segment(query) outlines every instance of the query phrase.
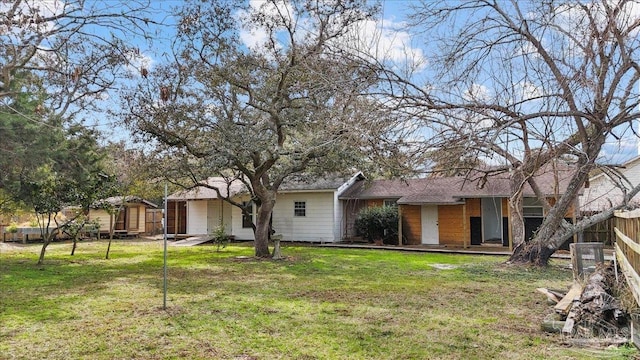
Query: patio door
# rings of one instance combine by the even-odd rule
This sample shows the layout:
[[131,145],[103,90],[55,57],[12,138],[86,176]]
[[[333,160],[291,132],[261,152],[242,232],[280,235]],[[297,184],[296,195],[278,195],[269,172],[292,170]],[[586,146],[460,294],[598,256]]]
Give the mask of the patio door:
[[438,205],[423,205],[421,208],[421,219],[422,229],[421,243],[427,245],[439,245],[438,216]]
[[482,224],[483,244],[498,244],[502,245],[503,233],[502,201],[501,198],[481,198]]

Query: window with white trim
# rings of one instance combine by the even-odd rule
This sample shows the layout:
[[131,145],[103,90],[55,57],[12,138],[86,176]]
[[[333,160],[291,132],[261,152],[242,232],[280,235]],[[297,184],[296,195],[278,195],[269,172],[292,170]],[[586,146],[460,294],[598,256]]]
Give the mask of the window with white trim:
[[294,204],[294,216],[297,217],[305,217],[306,215],[306,202],[304,201],[295,201]]
[[523,198],[523,217],[543,217],[544,215],[543,211],[543,207],[540,201],[536,198],[528,197]]

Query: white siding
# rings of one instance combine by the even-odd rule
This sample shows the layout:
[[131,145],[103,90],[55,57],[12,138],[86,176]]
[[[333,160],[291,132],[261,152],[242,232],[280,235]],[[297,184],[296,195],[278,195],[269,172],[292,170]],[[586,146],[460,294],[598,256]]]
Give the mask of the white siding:
[[[276,233],[283,235],[283,240],[292,241],[325,242],[333,242],[340,238],[336,234],[336,224],[334,208],[334,192],[309,192],[307,193],[301,192],[299,193],[287,193],[279,195],[274,209],[273,222],[273,227]],[[306,216],[302,217],[294,217],[294,202],[303,200],[306,204]]]
[[210,233],[215,230],[219,225],[224,225],[226,234],[231,234],[232,229],[231,226],[231,215],[232,209],[230,204],[221,200],[209,200],[207,206],[207,222],[208,232]]
[[221,216],[222,212],[221,210],[222,202],[219,200],[208,200],[207,203],[207,228],[209,233],[216,229],[221,223]]
[[[231,234],[235,236],[236,239],[241,240],[254,240],[254,234],[252,228],[242,228],[242,213],[241,209],[236,206],[230,206],[231,214]],[[246,198],[237,199],[236,201],[240,202],[250,200],[247,196]],[[253,220],[255,223],[255,214],[256,216],[255,205],[254,208],[254,216]]]
[[[326,192],[312,192],[282,193],[278,195],[273,215],[273,227],[277,234],[283,234],[283,239],[287,241],[330,242],[340,241],[340,226],[342,215],[341,211],[334,209],[337,202],[335,191]],[[232,235],[239,240],[254,240],[254,234],[252,228],[242,228],[242,211],[238,208],[220,200],[198,201],[187,201],[187,233],[191,235],[205,234],[211,231],[222,222],[225,226],[227,233]],[[294,201],[304,201],[306,205],[306,217],[294,217]],[[239,202],[249,200],[248,198],[234,199]],[[256,212],[254,207],[254,222]]]
[[339,196],[338,192],[333,192],[331,195],[333,198],[332,206],[334,210],[333,226],[333,238],[331,242],[336,242],[342,239],[343,228],[342,227],[342,220],[344,217],[344,207],[340,203],[338,196]]
[[225,228],[225,232],[228,234],[233,234],[232,221],[232,214],[233,208],[237,208],[227,202],[222,202],[221,211],[222,209],[222,215],[221,217]]
[[207,201],[199,200],[201,201],[187,201],[187,234],[194,235],[198,235],[207,234]]
[[[623,198],[623,192],[615,186],[613,182],[608,176],[602,174],[590,180],[589,188],[585,188],[580,200],[581,209],[588,211],[600,211],[617,205],[621,203]],[[637,186],[640,182],[640,159],[626,163],[626,168],[619,169],[629,181],[632,186]],[[636,195],[632,200],[637,203],[640,202],[640,195]],[[630,188],[629,184],[626,184],[627,188]]]

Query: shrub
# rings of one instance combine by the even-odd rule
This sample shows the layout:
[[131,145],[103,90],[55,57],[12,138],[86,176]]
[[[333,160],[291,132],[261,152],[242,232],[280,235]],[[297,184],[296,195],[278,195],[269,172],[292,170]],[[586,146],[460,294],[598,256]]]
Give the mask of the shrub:
[[398,244],[398,223],[399,217],[397,208],[392,206],[383,206],[381,207],[371,207],[361,210],[357,217],[355,222],[356,232],[365,238],[370,242],[377,240],[382,240],[386,244]]
[[18,229],[18,226],[16,222],[11,222],[9,226],[7,226],[6,231],[13,234],[17,233]]
[[225,248],[227,244],[228,244],[230,240],[230,236],[227,234],[223,225],[220,225],[215,228],[211,234],[212,235],[212,239],[214,243],[217,247],[217,251],[220,251],[221,248]]

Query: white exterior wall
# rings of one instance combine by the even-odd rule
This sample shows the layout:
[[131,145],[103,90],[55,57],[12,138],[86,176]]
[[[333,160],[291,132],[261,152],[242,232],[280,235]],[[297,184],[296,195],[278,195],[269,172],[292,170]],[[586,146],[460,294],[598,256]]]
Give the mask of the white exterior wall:
[[218,227],[222,222],[221,216],[222,212],[221,205],[222,207],[221,201],[217,200],[208,200],[207,203],[207,228],[209,233]]
[[[277,234],[282,234],[283,240],[292,241],[325,242],[333,242],[339,240],[339,235],[340,229],[335,225],[340,223],[335,220],[334,192],[301,192],[299,193],[289,193],[279,194],[275,205],[273,219],[273,228]],[[306,202],[306,217],[294,217],[294,201],[302,201]]]
[[[252,228],[242,228],[242,211],[236,206],[231,206],[230,203],[228,208],[231,210],[231,229],[230,234],[234,236],[239,240],[255,240],[254,234]],[[248,201],[250,200],[249,196],[236,200],[240,202],[244,201]],[[255,222],[256,209],[254,204],[253,221]]]
[[202,235],[207,234],[207,207],[208,201],[202,200],[195,201],[187,201],[187,226],[186,228],[187,234],[194,235]]
[[[623,199],[623,194],[621,190],[617,188],[609,177],[603,174],[601,174],[590,180],[589,188],[585,188],[580,200],[580,205],[582,210],[591,211],[598,211],[603,210],[621,203]],[[626,168],[620,170],[633,186],[640,184],[640,158],[626,164]],[[640,202],[640,195],[636,195],[632,200],[637,203]]]
[[228,235],[232,233],[231,218],[231,211],[232,213],[231,205],[221,200],[209,200],[207,203],[207,223],[208,233],[209,233],[216,229],[219,225],[224,225],[225,231]]
[[226,202],[222,202],[222,207],[221,205],[222,213],[222,220],[225,227],[225,230],[227,234],[233,234],[232,215],[233,209],[237,207],[230,204]]

